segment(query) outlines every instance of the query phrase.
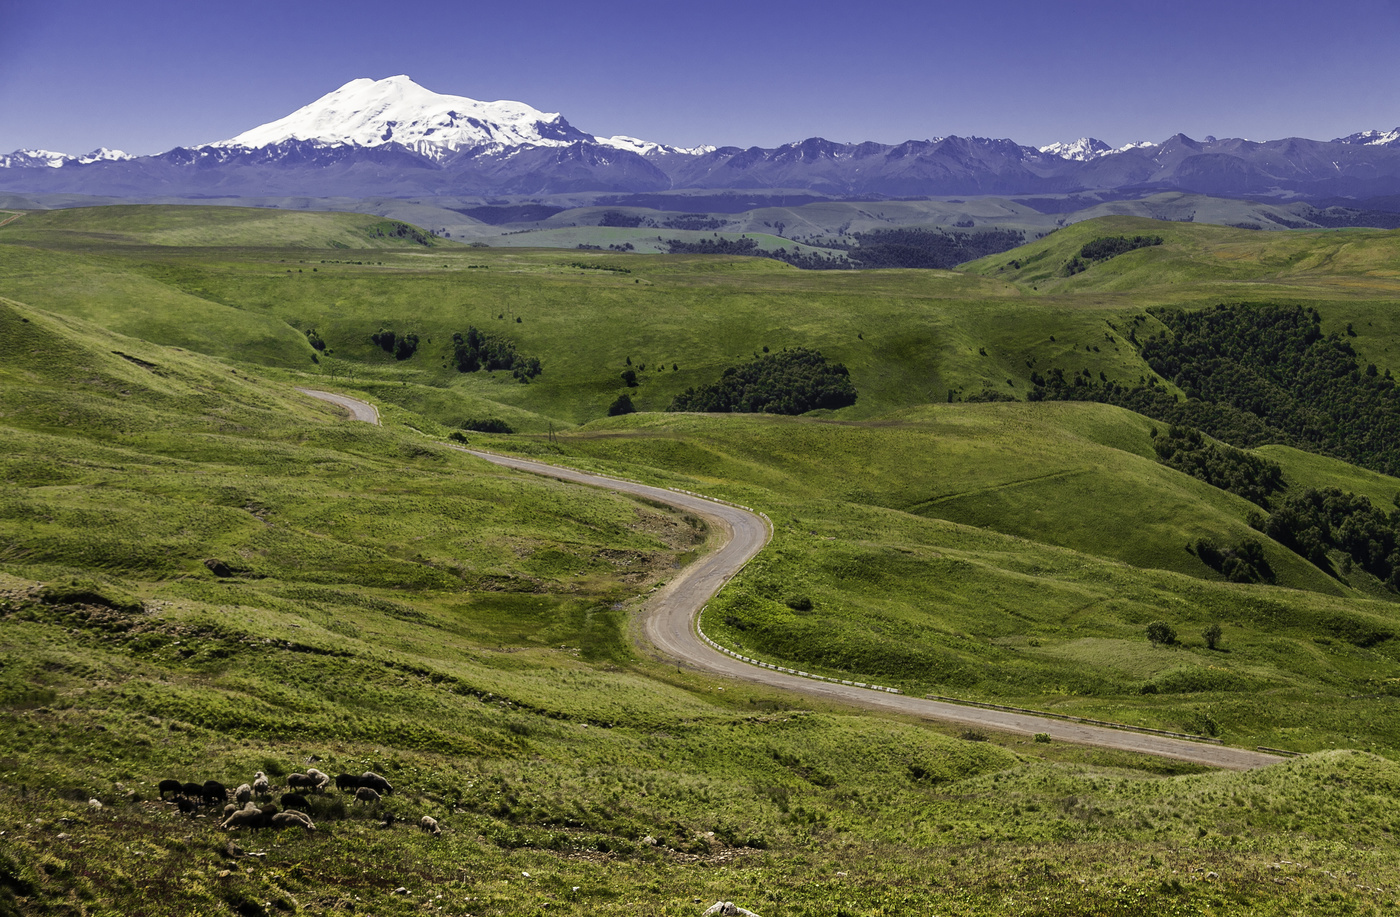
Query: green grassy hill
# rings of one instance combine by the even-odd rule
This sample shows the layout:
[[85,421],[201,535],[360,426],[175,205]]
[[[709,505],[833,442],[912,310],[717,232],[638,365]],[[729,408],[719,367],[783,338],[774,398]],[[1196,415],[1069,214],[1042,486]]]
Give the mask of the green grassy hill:
[[[253,211],[195,219],[136,207],[127,212],[28,214],[0,231],[0,819],[0,914],[207,913],[694,913],[721,899],[764,913],[1383,913],[1400,881],[1389,801],[1400,788],[1400,602],[1362,574],[1329,576],[1265,538],[1279,586],[1229,584],[1185,550],[1191,539],[1246,537],[1251,504],[1156,463],[1150,420],[1110,406],[1080,403],[948,403],[989,389],[1024,398],[1031,374],[1059,367],[1131,383],[1150,372],[1125,337],[1127,321],[1160,302],[1206,301],[1220,270],[1258,299],[1316,302],[1330,331],[1354,324],[1356,350],[1379,363],[1400,341],[1384,306],[1393,233],[1277,234],[1262,248],[1259,233],[1114,220],[1063,230],[1020,251],[1048,263],[1103,235],[1158,232],[1166,241],[1045,285],[1022,271],[806,273],[764,260],[427,247],[372,235],[372,217]],[[706,632],[747,653],[904,686],[1312,752],[1261,773],[1235,774],[852,711],[675,669],[634,648],[628,625],[642,598],[712,538],[694,519],[622,496],[504,472],[441,442],[464,419],[500,416],[524,433],[468,437],[469,441],[739,500],[771,515],[775,541],[705,612]],[[649,410],[767,347],[813,346],[849,366],[861,400],[828,416],[602,415],[629,364],[642,380],[632,396]],[[159,779],[246,781],[261,769],[278,781],[312,764],[328,772],[383,772],[398,790],[373,810],[330,792],[310,802],[318,831],[228,835],[156,798]],[[471,324],[508,339],[545,366],[531,383],[443,367],[451,334]],[[1298,450],[1266,445],[1290,489],[1338,485],[1388,507],[1400,481]],[[352,424],[292,384],[357,392],[381,406],[385,427]],[[421,335],[420,352],[400,362],[368,340],[381,327]],[[1173,646],[1146,640],[1150,621],[1176,628]],[[1152,281],[1151,258],[1191,283]],[[441,838],[411,827],[425,813],[443,823]],[[1216,650],[1201,635],[1211,623],[1224,629]]]
[[217,206],[177,206],[128,205],[32,212],[10,230],[6,240],[43,244],[50,241],[62,245],[220,247],[334,249],[368,249],[435,246],[448,244],[409,224],[363,214],[283,211]]

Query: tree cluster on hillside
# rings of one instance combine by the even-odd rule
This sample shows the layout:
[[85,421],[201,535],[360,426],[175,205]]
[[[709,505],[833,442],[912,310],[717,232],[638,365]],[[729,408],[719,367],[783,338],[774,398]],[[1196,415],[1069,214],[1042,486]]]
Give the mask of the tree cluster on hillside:
[[410,358],[416,351],[420,339],[416,333],[408,333],[397,337],[395,331],[382,329],[370,336],[371,340],[384,351],[394,355],[396,359],[401,361]]
[[322,339],[315,328],[305,330],[305,334],[309,343],[317,352],[326,352],[326,345],[323,339]]
[[760,250],[756,239],[742,238],[735,240],[717,237],[710,239],[701,239],[690,242],[678,239],[665,240],[670,254],[738,255],[745,256],[766,256],[770,254]]
[[1159,245],[1164,241],[1162,237],[1138,235],[1133,237],[1102,237],[1092,240],[1081,247],[1080,251],[1067,262],[1063,272],[1067,276],[1071,276],[1087,269],[1093,262],[1106,260],[1137,249]]
[[368,235],[375,238],[396,239],[410,241],[423,246],[433,246],[435,242],[431,233],[427,233],[409,224],[393,220],[384,220],[369,226],[366,231]]
[[1229,582],[1244,583],[1276,583],[1276,576],[1264,553],[1263,546],[1257,539],[1245,538],[1235,545],[1222,548],[1210,539],[1201,537],[1193,545],[1195,555],[1210,567],[1223,575]]
[[748,364],[727,369],[717,382],[697,388],[692,387],[675,397],[668,411],[764,413],[796,415],[820,408],[833,409],[855,404],[857,392],[844,365],[828,362],[820,352],[802,347],[766,355]]
[[540,359],[520,355],[511,341],[488,334],[470,326],[466,334],[453,333],[453,363],[459,372],[474,372],[481,369],[494,370],[511,370],[514,377],[521,382],[527,382],[542,372]]
[[609,210],[604,212],[600,218],[598,226],[602,227],[625,228],[636,228],[642,225],[644,221],[649,222],[645,217],[613,210]]
[[1216,487],[1242,497],[1264,508],[1269,507],[1269,498],[1284,488],[1281,465],[1239,449],[1211,442],[1199,430],[1172,425],[1164,435],[1155,436],[1153,445],[1158,459],[1164,464]]
[[466,419],[459,424],[462,429],[477,432],[495,434],[512,434],[516,431],[505,421],[498,418],[483,418],[479,419]]
[[1221,306],[1201,311],[1153,310],[1153,314],[1169,328],[1172,334],[1155,336],[1142,345],[1141,354],[1158,374],[1176,383],[1190,400],[1217,404],[1253,415],[1279,435],[1274,441],[1291,442],[1391,475],[1400,474],[1400,401],[1391,372],[1380,373],[1373,364],[1363,367],[1350,343],[1341,334],[1323,335],[1317,310],[1294,307]]
[[1010,249],[1025,243],[1024,232],[1001,229],[972,232],[951,232],[914,228],[895,228],[853,234],[857,246],[851,249],[848,256],[859,268],[896,268],[949,269],[959,264]]
[[1345,565],[1354,564],[1376,577],[1392,590],[1400,590],[1400,510],[1388,512],[1372,505],[1368,498],[1344,492],[1337,488],[1311,489],[1291,495],[1267,518],[1258,517],[1250,521],[1265,534],[1291,549],[1325,571],[1332,572],[1327,551],[1336,549],[1346,557]]
[[661,224],[664,228],[681,230],[704,231],[720,230],[729,224],[726,220],[713,218],[706,214],[692,213],[678,215],[667,220]]
[[1132,386],[1095,380],[1086,371],[1067,378],[1060,368],[1034,374],[1028,400],[1071,400],[1109,402],[1172,424],[1195,428],[1242,449],[1269,443],[1285,444],[1325,454],[1390,475],[1400,475],[1400,393],[1389,371],[1379,372],[1374,365],[1361,366],[1354,350],[1341,334],[1323,335],[1317,311],[1298,307],[1223,305],[1200,311],[1150,310],[1170,331],[1141,342],[1129,334],[1154,372],[1181,388],[1186,397],[1183,402],[1151,378]]

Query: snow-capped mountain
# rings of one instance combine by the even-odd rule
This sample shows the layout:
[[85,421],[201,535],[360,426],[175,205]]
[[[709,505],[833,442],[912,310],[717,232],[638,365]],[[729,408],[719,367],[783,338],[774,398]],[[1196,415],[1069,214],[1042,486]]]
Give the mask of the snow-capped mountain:
[[1142,141],[1115,148],[1092,137],[1035,148],[1006,139],[949,136],[901,143],[837,143],[815,137],[770,149],[708,146],[684,149],[623,135],[601,138],[574,127],[563,116],[514,101],[485,102],[432,92],[403,75],[380,79],[356,79],[286,116],[222,141],[136,158],[104,148],[82,156],[23,149],[0,159],[0,192],[145,197],[409,197],[663,192],[686,189],[747,191],[790,190],[865,200],[893,197],[1073,194],[1131,188],[1133,193],[1176,190],[1231,196],[1379,197],[1400,192],[1400,131],[1366,131],[1330,142],[1294,138],[1260,142],[1175,135],[1160,143]]
[[287,116],[208,147],[258,149],[293,141],[307,141],[326,146],[346,145],[367,148],[394,143],[437,161],[461,150],[526,146],[559,147],[582,141],[597,142],[595,137],[575,128],[558,113],[545,113],[524,103],[512,101],[481,102],[467,97],[434,93],[402,75],[379,80],[356,79]]
[[68,154],[44,150],[19,150],[7,155],[0,155],[0,168],[59,168],[71,163],[87,164],[103,161],[122,161],[134,158],[122,151],[100,148],[82,156],[73,156]]
[[1058,142],[1038,148],[1039,152],[1070,161],[1085,162],[1103,157],[1134,150],[1156,147],[1158,144],[1148,141],[1133,142],[1117,148],[1111,147],[1106,143],[1095,138],[1084,137],[1072,142]]
[[645,156],[659,154],[702,155],[713,151],[718,148],[711,146],[704,146],[693,148],[680,148],[642,140],[622,135],[616,135],[609,138],[595,138],[598,144],[624,150]]
[[1335,139],[1331,142],[1371,146],[1387,146],[1400,144],[1400,127],[1388,131],[1372,130],[1355,133],[1346,137]]
[[1039,148],[1039,152],[1072,161],[1087,161],[1113,152],[1113,148],[1106,143],[1094,138],[1085,137],[1072,142],[1058,142]]

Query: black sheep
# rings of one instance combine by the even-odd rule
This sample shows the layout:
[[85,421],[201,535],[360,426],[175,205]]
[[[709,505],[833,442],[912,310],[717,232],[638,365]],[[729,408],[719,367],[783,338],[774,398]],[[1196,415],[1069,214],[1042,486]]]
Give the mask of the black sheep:
[[295,809],[303,811],[307,810],[309,806],[309,802],[304,795],[297,793],[286,793],[281,796],[280,801],[283,809]]
[[360,777],[351,774],[343,773],[335,776],[335,782],[338,790],[345,791],[352,791],[359,788],[360,784]]
[[183,785],[181,781],[170,779],[164,779],[159,782],[159,790],[160,798],[164,799],[167,792],[173,793],[179,796],[183,791]]
[[221,782],[210,780],[204,783],[201,790],[201,796],[205,803],[212,805],[227,802],[229,797],[227,788]]

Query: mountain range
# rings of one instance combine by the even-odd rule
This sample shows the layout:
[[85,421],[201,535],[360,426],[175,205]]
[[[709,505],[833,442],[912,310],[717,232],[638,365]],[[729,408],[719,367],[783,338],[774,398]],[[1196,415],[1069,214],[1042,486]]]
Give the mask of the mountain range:
[[1091,137],[1037,148],[1005,139],[949,136],[894,144],[833,142],[816,137],[772,148],[704,147],[685,149],[623,136],[600,138],[575,127],[562,116],[512,101],[487,102],[431,92],[402,75],[380,80],[356,79],[287,116],[225,140],[136,157],[104,148],[83,156],[24,150],[0,156],[0,193],[101,195],[122,198],[195,198],[285,195],[372,197],[551,195],[590,192],[650,193],[688,189],[791,190],[852,199],[883,199],[948,195],[1069,194],[1093,191],[1140,195],[1179,190],[1219,196],[1295,199],[1368,199],[1400,194],[1400,130],[1370,130],[1327,141],[1292,138],[1261,142],[1175,135],[1161,142],[1138,142],[1115,148]]

